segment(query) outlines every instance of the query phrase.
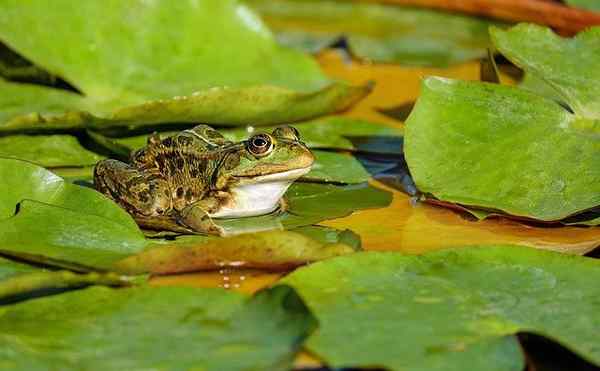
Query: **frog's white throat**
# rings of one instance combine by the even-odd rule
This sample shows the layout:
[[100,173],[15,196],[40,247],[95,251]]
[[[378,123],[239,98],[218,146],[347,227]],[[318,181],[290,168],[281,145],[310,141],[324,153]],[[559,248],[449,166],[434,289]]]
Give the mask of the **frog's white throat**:
[[272,212],[278,207],[279,201],[293,182],[310,171],[310,167],[307,167],[283,172],[260,176],[253,179],[252,183],[239,185],[231,190],[233,199],[219,210],[209,216],[216,218],[234,218],[254,216],[267,214]]

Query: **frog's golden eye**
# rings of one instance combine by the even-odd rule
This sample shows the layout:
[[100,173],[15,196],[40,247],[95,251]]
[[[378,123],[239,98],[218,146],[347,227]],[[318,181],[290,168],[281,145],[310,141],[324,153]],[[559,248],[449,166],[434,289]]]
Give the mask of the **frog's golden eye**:
[[273,147],[273,141],[270,135],[266,134],[258,134],[251,137],[248,141],[248,150],[254,155],[258,157],[266,156],[272,151]]
[[275,137],[284,138],[291,140],[298,141],[300,140],[300,135],[297,129],[291,126],[282,126],[278,127],[273,130],[273,134]]

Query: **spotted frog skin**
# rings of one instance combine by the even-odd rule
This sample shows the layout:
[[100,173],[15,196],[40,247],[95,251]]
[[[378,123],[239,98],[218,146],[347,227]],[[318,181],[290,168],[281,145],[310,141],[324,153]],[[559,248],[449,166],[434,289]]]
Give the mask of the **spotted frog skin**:
[[256,134],[241,142],[230,142],[210,126],[200,125],[162,140],[156,133],[149,137],[146,147],[132,153],[129,163],[109,159],[98,162],[94,170],[94,182],[97,190],[109,197],[131,214],[139,225],[147,229],[166,230],[182,233],[223,234],[223,230],[213,222],[213,218],[233,218],[267,214],[276,210],[282,201],[282,196],[292,182],[309,171],[314,161],[314,156],[300,139],[297,129],[289,126],[277,127],[271,134],[263,133]]

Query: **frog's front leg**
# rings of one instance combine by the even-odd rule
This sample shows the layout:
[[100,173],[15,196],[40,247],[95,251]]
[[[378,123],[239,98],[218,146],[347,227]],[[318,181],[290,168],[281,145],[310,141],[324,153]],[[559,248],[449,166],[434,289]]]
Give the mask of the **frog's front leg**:
[[108,159],[98,163],[94,169],[94,182],[96,189],[110,198],[125,209],[137,219],[143,220],[150,217],[165,216],[172,210],[169,185],[164,179],[138,170],[130,165],[116,160]]
[[215,224],[209,215],[210,212],[217,206],[217,202],[213,199],[204,199],[206,200],[201,200],[187,206],[179,213],[178,222],[182,225],[195,231],[200,233],[223,236],[224,232],[223,228]]

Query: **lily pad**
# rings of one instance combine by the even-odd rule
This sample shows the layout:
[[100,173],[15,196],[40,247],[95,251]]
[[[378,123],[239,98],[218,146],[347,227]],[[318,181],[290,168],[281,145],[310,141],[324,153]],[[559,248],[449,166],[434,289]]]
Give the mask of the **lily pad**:
[[348,229],[340,230],[324,226],[316,225],[311,226],[306,226],[293,229],[293,232],[300,233],[324,244],[343,244],[351,247],[356,251],[361,250],[361,236]]
[[313,0],[282,0],[278,1],[260,0],[249,0],[246,2],[259,12],[268,25],[275,31],[280,43],[311,52],[316,52],[344,37],[347,41],[351,52],[361,58],[378,62],[441,67],[485,56],[487,48],[490,44],[487,30],[491,22],[482,19],[429,10],[390,5],[364,4],[352,2]]
[[317,261],[354,252],[353,248],[347,245],[338,243],[324,244],[299,233],[286,231],[272,231],[248,234],[244,234],[227,238],[216,238],[201,242],[188,244],[180,242],[171,245],[150,247],[145,251],[117,262],[112,268],[116,271],[127,274],[140,274],[144,273],[161,274],[168,274],[220,269],[224,267],[233,267],[263,269],[275,271],[285,271]]
[[514,246],[484,246],[476,248],[451,249],[419,256],[410,256],[393,253],[360,253],[324,261],[296,271],[281,282],[295,288],[319,321],[321,327],[307,342],[308,350],[332,367],[381,367],[391,370],[476,370],[521,371],[525,364],[515,333],[523,331],[534,332],[556,340],[592,363],[600,364],[598,299],[600,293],[596,283],[600,277],[600,261]]
[[5,190],[0,197],[0,249],[7,254],[30,257],[36,259],[47,259],[66,260],[73,263],[88,264],[101,268],[113,261],[140,250],[147,244],[143,235],[131,217],[117,205],[99,193],[91,189],[68,183],[61,178],[38,166],[24,161],[0,158],[0,187]]
[[600,78],[600,27],[591,28],[587,31],[580,33],[572,39],[566,39],[556,35],[551,29],[531,24],[522,24],[505,31],[493,27],[490,32],[496,48],[513,63],[553,87],[579,118],[600,119],[600,87],[598,83]]
[[[343,109],[368,93],[369,87],[352,87],[339,83],[326,86],[329,82],[314,61],[298,52],[278,46],[269,31],[249,8],[235,0],[199,3],[189,0],[173,3],[137,1],[128,4],[93,0],[74,10],[70,1],[60,0],[51,4],[41,1],[7,1],[0,5],[0,39],[32,62],[63,78],[82,92],[84,96],[49,88],[4,82],[2,88],[7,91],[0,102],[0,115],[3,131],[74,129],[85,127],[98,129],[110,126],[136,126],[178,122],[198,122],[226,124],[270,124],[302,120]],[[69,49],[57,48],[58,44],[71,45]],[[43,17],[43,26],[38,22]]]
[[28,82],[46,85],[51,85],[55,84],[57,79],[46,71],[42,70],[25,59],[0,42],[0,77],[9,80],[23,82]]
[[175,370],[267,370],[282,371],[291,369],[293,357],[303,340],[315,326],[314,319],[294,292],[287,287],[264,291],[249,300],[235,292],[213,289],[184,288],[180,287],[116,289],[95,287],[87,289],[22,303],[6,308],[0,315],[0,358],[4,370],[46,370],[50,368],[65,370],[143,370],[152,369]]
[[523,24],[506,31],[492,27],[491,34],[496,48],[514,63],[524,69],[542,96],[535,95],[515,88],[430,78],[423,83],[423,93],[408,121],[406,132],[406,158],[412,174],[419,189],[441,200],[544,221],[557,221],[588,210],[600,205],[600,112],[598,108],[600,101],[600,75],[596,74],[600,66],[600,28],[593,28],[571,39],[563,39],[546,28],[529,24]]
[[548,221],[555,221],[600,205],[600,140],[594,127],[595,121],[572,114],[555,102],[521,89],[493,84],[466,82],[429,77],[422,83],[422,93],[407,123],[405,145],[406,159],[415,183],[420,190],[443,201],[498,210],[514,215]]
[[50,135],[46,136],[12,135],[14,136],[0,137],[0,157],[7,157],[25,160],[46,167],[61,167],[70,166],[77,167],[93,165],[105,157],[99,155],[84,148],[75,137],[68,135]]
[[59,290],[65,290],[71,288],[79,288],[89,285],[94,284],[116,286],[121,286],[129,283],[125,278],[118,276],[113,273],[105,274],[92,273],[86,274],[78,274],[67,271],[49,271],[42,269],[33,267],[29,265],[2,258],[0,258],[0,305],[16,301],[55,293]]

